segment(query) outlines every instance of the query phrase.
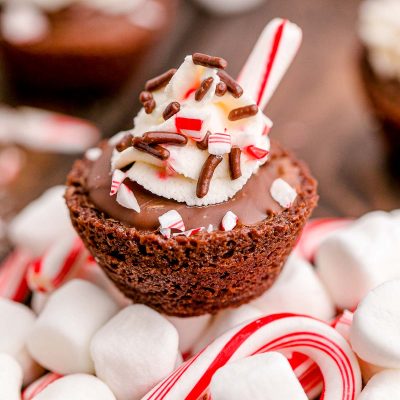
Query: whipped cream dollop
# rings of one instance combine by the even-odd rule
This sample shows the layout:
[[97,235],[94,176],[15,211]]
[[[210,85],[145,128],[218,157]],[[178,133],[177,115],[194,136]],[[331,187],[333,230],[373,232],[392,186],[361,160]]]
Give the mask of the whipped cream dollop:
[[[236,83],[219,68],[195,64],[192,56],[187,56],[181,66],[173,75],[168,84],[145,94],[151,97],[152,107],[144,106],[134,120],[134,128],[130,131],[120,133],[110,140],[110,144],[116,147],[113,152],[111,170],[124,169],[127,177],[156,195],[182,202],[190,206],[205,206],[219,203],[227,200],[236,194],[267,160],[270,147],[268,132],[273,124],[255,104],[254,100],[237,88]],[[117,146],[128,135],[138,142],[145,141],[147,132],[167,132],[178,133],[187,139],[186,145],[164,144],[160,145],[169,152],[168,157],[161,159],[140,148],[128,145],[123,150]]]
[[361,39],[367,48],[369,60],[376,73],[383,78],[400,80],[400,0],[366,0],[361,4],[360,13],[359,32]]

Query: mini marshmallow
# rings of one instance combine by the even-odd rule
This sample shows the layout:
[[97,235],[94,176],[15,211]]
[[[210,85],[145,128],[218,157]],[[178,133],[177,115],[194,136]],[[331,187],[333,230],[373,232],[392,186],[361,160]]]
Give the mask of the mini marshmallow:
[[308,315],[327,321],[335,316],[335,307],[327,291],[319,279],[311,265],[306,261],[295,255],[291,255],[285,265],[282,272],[273,286],[251,304],[260,309],[263,313],[268,314],[287,312]]
[[194,353],[198,352],[204,348],[214,340],[221,335],[232,328],[242,323],[262,316],[262,312],[256,308],[250,305],[243,305],[238,308],[223,310],[218,313],[207,330],[194,347]]
[[274,399],[307,400],[307,396],[302,388],[286,358],[281,353],[271,352],[269,353],[259,354],[230,363],[217,370],[212,378],[210,386],[211,396],[213,400],[241,400],[245,399],[258,400]]
[[154,386],[163,378],[173,371],[178,357],[178,333],[171,323],[155,311],[146,306],[137,304],[129,306],[121,311],[96,333],[91,344],[91,354],[95,365],[96,375],[108,385],[119,400],[139,400]]
[[340,308],[354,309],[362,298],[372,289],[384,282],[391,279],[400,278],[400,251],[400,226],[389,213],[378,211],[367,214],[347,227],[333,233],[325,240],[321,244],[316,254],[317,272],[330,293],[336,305]]
[[373,365],[388,368],[400,368],[400,333],[399,329],[400,323],[400,280],[392,280],[384,283],[373,290],[363,299],[354,314],[350,337],[351,345],[358,356],[363,360]]
[[209,324],[211,320],[211,314],[206,314],[201,316],[188,318],[170,317],[166,318],[174,325],[178,332],[179,336],[179,346],[180,350],[184,355],[191,351],[193,347],[204,333]]
[[34,400],[116,400],[115,396],[107,385],[99,379],[91,375],[83,374],[74,374],[59,379],[47,386],[44,390],[34,397]]
[[379,373],[372,378],[365,387],[357,399],[358,400],[394,400],[399,398],[400,390],[400,370],[386,370]]
[[105,291],[86,281],[76,279],[69,282],[53,293],[48,300],[42,312],[36,321],[27,342],[29,352],[39,363],[48,369],[59,374],[84,373],[93,373],[94,367],[90,355],[90,342],[95,333],[118,311],[118,306]]
[[27,351],[25,344],[33,328],[36,318],[34,313],[26,306],[8,299],[0,298],[0,322],[0,353],[6,353],[14,357],[21,366],[23,370],[24,380],[24,384],[30,383],[38,377],[43,371],[32,358]]
[[65,237],[72,236],[76,236],[69,218],[69,213],[64,200],[65,186],[55,186],[44,192],[41,197],[32,202],[17,215],[12,221],[9,226],[8,233],[10,238],[14,245],[30,252],[34,256],[41,256],[47,249],[52,244]]
[[12,357],[9,355],[4,353],[0,353],[0,398],[3,400],[20,400],[21,396],[20,392],[22,387],[23,373],[22,369],[18,362]]

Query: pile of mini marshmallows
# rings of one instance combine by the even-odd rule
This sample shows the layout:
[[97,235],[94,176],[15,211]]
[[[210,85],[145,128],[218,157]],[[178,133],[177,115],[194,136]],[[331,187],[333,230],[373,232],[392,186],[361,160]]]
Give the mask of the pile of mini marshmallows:
[[[0,392],[4,400],[83,399],[87,400],[192,399],[297,399],[318,398],[324,388],[325,400],[394,398],[399,392],[400,372],[399,327],[400,321],[400,212],[373,212],[355,221],[342,219],[318,219],[308,223],[297,247],[274,286],[258,299],[236,309],[225,310],[215,315],[188,318],[166,317],[143,305],[132,304],[110,282],[76,236],[70,224],[63,196],[64,186],[51,188],[22,211],[8,226],[8,235],[15,248],[0,267]],[[361,372],[365,387],[361,394]]]

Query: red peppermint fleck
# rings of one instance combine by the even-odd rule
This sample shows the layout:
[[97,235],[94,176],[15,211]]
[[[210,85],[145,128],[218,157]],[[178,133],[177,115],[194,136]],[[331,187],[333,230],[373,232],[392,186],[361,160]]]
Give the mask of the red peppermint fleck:
[[248,145],[250,146],[245,147],[244,150],[248,155],[258,160],[261,159],[262,159],[268,155],[269,153],[269,151],[259,148],[253,145]]

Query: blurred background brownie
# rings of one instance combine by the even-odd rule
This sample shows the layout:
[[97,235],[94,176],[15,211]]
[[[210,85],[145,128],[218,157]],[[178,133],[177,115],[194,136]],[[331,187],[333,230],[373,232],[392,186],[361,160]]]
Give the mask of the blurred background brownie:
[[131,75],[141,58],[172,24],[178,2],[174,0],[120,0],[107,2],[95,0],[67,1],[41,1],[33,0],[18,3],[13,0],[6,0],[2,7],[1,22],[1,30],[2,34],[0,44],[6,69],[11,79],[19,85],[42,89],[69,90],[81,89],[110,90],[120,87]]
[[360,63],[362,80],[364,84],[365,90],[374,113],[382,127],[382,131],[389,157],[389,161],[395,172],[400,172],[400,39],[400,2],[396,0],[366,0],[361,4],[359,33],[363,46]]

